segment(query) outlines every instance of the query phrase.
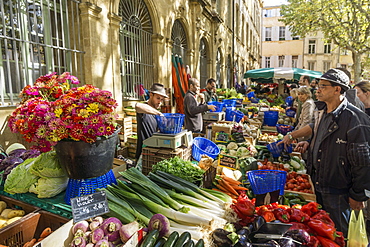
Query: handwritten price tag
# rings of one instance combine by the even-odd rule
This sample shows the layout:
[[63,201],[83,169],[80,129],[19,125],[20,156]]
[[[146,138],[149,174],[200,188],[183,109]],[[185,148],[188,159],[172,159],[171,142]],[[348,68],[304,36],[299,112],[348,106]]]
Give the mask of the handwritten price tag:
[[73,198],[71,200],[72,213],[74,222],[78,222],[79,221],[84,220],[95,217],[96,216],[102,215],[109,212],[108,204],[105,192],[101,191],[96,193],[79,197]]

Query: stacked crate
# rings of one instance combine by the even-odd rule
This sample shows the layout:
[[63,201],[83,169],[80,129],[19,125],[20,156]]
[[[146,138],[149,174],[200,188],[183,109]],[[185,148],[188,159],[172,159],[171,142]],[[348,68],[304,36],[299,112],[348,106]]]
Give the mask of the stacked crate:
[[127,138],[126,146],[128,149],[128,157],[131,158],[135,158],[136,152],[137,142],[137,138],[135,138],[131,136]]
[[182,147],[184,146],[174,149],[166,148],[144,147],[142,151],[142,170],[143,174],[147,175],[152,169],[152,166],[157,163],[165,159],[169,159],[173,157],[177,156],[183,159],[184,160],[190,160],[191,156],[191,148],[189,147]]
[[[119,134],[120,141],[124,143],[127,142],[127,138],[133,134],[132,121],[132,117],[125,117],[127,118],[122,118],[117,120],[117,123],[122,126],[121,130]],[[125,145],[120,144],[123,146]]]

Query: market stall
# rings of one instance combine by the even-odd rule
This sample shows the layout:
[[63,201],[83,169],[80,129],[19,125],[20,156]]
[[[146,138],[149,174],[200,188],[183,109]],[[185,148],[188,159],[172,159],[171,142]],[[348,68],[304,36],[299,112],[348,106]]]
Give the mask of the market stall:
[[[254,103],[247,97],[238,99],[226,98],[217,104],[219,109],[204,123],[207,127],[204,137],[193,137],[192,133],[183,129],[183,114],[168,113],[156,118],[160,131],[144,141],[142,170],[131,166],[129,152],[111,152],[105,156],[105,162],[96,162],[97,158],[75,164],[67,169],[55,150],[30,151],[19,145],[15,150],[7,150],[0,165],[5,174],[0,189],[0,200],[4,201],[5,212],[0,231],[0,244],[7,246],[80,246],[123,246],[127,247],[172,246],[317,246],[345,246],[344,236],[336,228],[329,215],[317,205],[311,178],[306,174],[305,163],[300,154],[292,151],[292,146],[286,149],[276,143],[292,129],[291,120],[277,98],[269,97],[272,102],[264,101]],[[132,114],[118,120],[122,127],[113,131],[107,136],[116,136],[116,142],[107,145],[115,147],[116,143],[131,148],[135,147],[135,136],[132,126]],[[86,176],[91,164],[104,163],[105,167],[100,173]],[[62,157],[63,161],[73,158],[71,153]],[[12,163],[3,162],[12,156]],[[74,167],[81,170],[76,174]]]

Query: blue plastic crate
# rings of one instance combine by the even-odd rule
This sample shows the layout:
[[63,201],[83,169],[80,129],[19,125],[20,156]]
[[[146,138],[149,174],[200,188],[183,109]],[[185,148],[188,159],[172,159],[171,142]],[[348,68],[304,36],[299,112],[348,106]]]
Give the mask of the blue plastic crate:
[[70,199],[75,197],[79,197],[84,195],[88,195],[94,193],[95,193],[97,188],[104,188],[111,184],[116,184],[117,182],[112,169],[105,174],[101,176],[93,178],[85,179],[69,179],[69,180],[65,196],[65,202],[70,205]]
[[295,117],[296,111],[295,111],[291,109],[287,109],[286,111],[286,115],[289,117]]
[[164,113],[163,116],[155,115],[157,121],[158,127],[160,132],[166,134],[176,134],[182,131],[182,129],[184,122],[184,114],[174,113]]
[[285,135],[289,132],[293,131],[294,129],[294,127],[290,125],[278,124],[276,126],[276,131],[277,129],[278,133]]
[[[267,145],[267,147],[270,152],[274,158],[275,158],[279,157],[284,149],[284,144],[277,145],[281,141],[275,141],[277,142],[273,142]],[[293,150],[292,144],[290,144],[287,149],[286,151],[289,153],[291,153]]]
[[209,110],[212,112],[221,112],[223,110],[224,104],[223,102],[218,102],[214,101],[212,102],[208,102],[208,105],[214,105],[216,106],[216,110],[215,111]]
[[277,111],[265,111],[264,114],[264,124],[270,126],[276,126],[277,123],[279,118],[279,112]]
[[220,150],[218,146],[213,142],[205,138],[201,137],[196,137],[195,139],[194,137],[192,148],[192,155],[195,160],[200,161],[202,155],[204,154],[214,159],[217,157],[220,152]]
[[251,185],[253,192],[258,195],[259,194],[263,194],[271,192],[278,190],[280,190],[280,195],[284,195],[284,189],[286,181],[287,173],[286,171],[274,170],[253,170],[247,172],[247,175]]
[[231,121],[240,122],[244,116],[244,113],[238,110],[233,110],[235,111],[226,111],[226,113],[225,120],[227,121]]
[[224,99],[223,102],[225,107],[235,107],[236,105],[236,103],[237,99]]

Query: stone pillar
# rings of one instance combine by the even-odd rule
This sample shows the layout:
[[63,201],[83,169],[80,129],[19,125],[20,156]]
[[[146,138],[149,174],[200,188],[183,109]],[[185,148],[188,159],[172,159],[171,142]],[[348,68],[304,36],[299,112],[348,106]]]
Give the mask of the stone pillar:
[[81,20],[81,32],[83,48],[85,52],[84,59],[84,76],[86,84],[91,84],[100,88],[102,79],[96,76],[96,61],[100,54],[99,44],[101,43],[100,36],[98,32],[98,22],[101,17],[100,14],[103,9],[94,4],[89,2],[84,2],[79,5]]
[[120,71],[120,65],[121,67],[120,60],[120,38],[119,33],[120,23],[122,19],[121,17],[113,13],[108,13],[109,25],[109,43],[111,50],[110,54],[111,58],[106,62],[111,68],[111,70],[108,70],[105,79],[106,83],[104,83],[104,87],[112,89],[113,96],[117,101],[119,105],[117,108],[117,112],[122,112],[122,106],[123,102],[122,95],[122,85]]

